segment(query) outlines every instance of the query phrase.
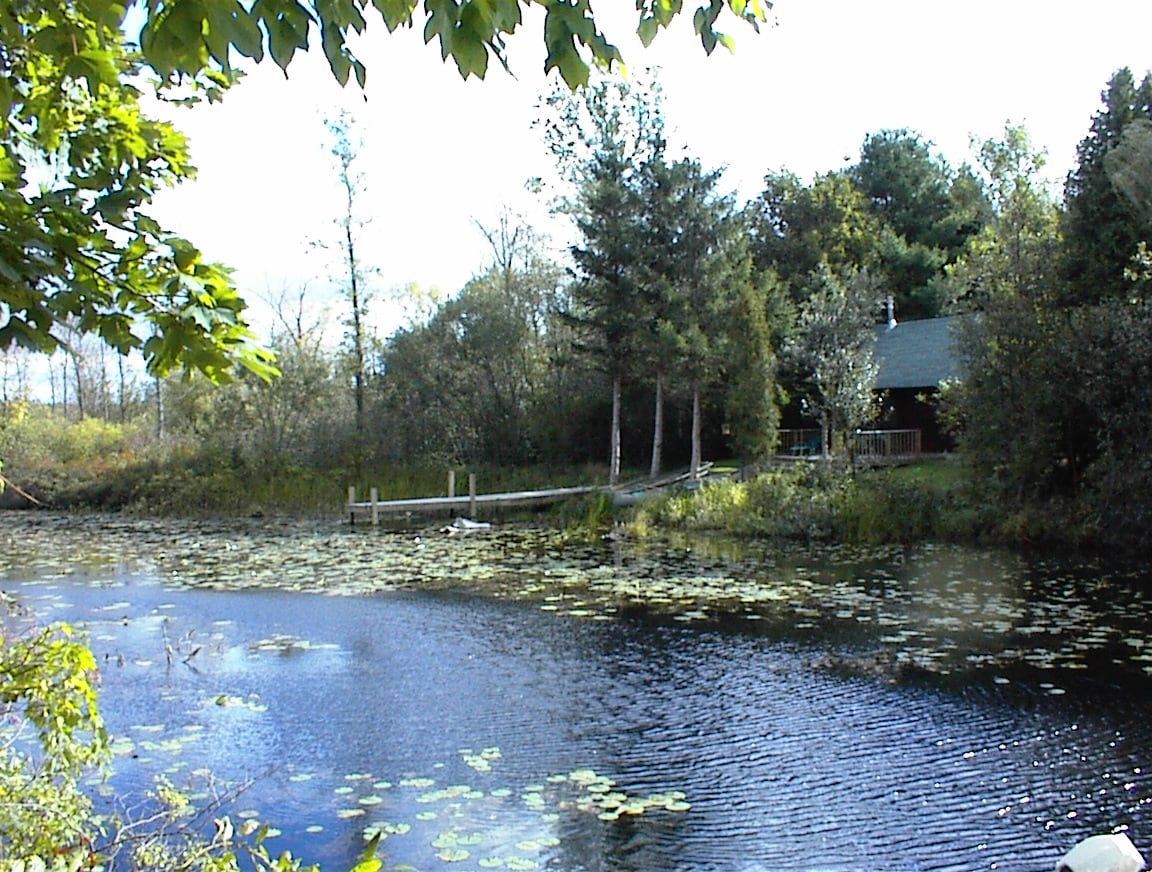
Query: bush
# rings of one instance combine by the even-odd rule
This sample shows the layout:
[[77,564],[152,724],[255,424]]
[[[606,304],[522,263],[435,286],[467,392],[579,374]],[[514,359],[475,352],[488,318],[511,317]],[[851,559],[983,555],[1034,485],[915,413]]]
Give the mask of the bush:
[[81,777],[93,768],[102,768],[108,761],[107,737],[96,704],[96,693],[91,679],[96,667],[90,650],[72,639],[71,628],[61,625],[12,641],[0,636],[0,856],[18,858],[81,855],[93,837],[90,802],[79,787]]
[[639,510],[634,527],[638,533],[654,526],[719,531],[735,535],[809,540],[834,538],[860,544],[915,541],[926,539],[973,539],[996,528],[995,518],[983,507],[958,463],[928,463],[901,468],[863,471],[851,476],[845,468],[824,464],[797,463],[768,470],[747,482],[728,480],[705,484],[698,493],[683,493]]
[[843,487],[843,475],[823,464],[798,463],[770,469],[745,482],[729,479],[703,483],[697,492],[686,491],[641,507],[634,526],[637,530],[653,526],[720,531],[735,535],[789,538],[826,538],[833,533],[837,499]]

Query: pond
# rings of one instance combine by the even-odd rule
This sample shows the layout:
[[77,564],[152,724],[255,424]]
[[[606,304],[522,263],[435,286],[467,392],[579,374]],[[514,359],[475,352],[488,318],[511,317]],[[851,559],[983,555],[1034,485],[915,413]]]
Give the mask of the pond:
[[1143,572],[956,547],[858,548],[752,546],[718,541],[580,544],[545,530],[511,527],[468,535],[355,528],[336,522],[243,521],[209,523],[12,513],[0,517],[0,588],[44,622],[67,620],[83,630],[100,663],[101,703],[117,752],[114,778],[92,788],[110,803],[132,807],[158,774],[207,798],[208,784],[247,785],[227,811],[272,824],[271,845],[333,870],[350,868],[376,832],[385,869],[724,870],[947,870],[1048,868],[1081,837],[1123,826],[1145,851],[1152,819],[1151,653],[1144,641],[1152,606]]

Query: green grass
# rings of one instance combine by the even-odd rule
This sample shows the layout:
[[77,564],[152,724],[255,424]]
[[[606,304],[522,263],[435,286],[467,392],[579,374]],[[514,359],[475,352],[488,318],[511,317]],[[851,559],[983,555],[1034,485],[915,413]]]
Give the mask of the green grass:
[[928,461],[908,466],[859,471],[852,475],[845,469],[816,464],[795,464],[769,469],[749,481],[724,480],[705,485],[699,492],[678,494],[637,509],[631,528],[639,534],[661,529],[708,530],[740,536],[795,539],[832,539],[863,544],[914,541],[928,539],[967,539],[976,537],[987,526],[986,512],[981,512],[962,465],[953,461]]
[[906,466],[864,471],[857,474],[837,514],[837,537],[843,540],[865,544],[925,540],[968,540],[978,538],[988,526],[988,518],[962,464],[954,459],[926,461]]

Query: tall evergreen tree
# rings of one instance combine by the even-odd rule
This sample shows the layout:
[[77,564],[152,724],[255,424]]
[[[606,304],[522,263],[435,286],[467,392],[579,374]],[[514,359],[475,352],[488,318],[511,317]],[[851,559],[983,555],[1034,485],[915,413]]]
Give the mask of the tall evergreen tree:
[[915,133],[903,129],[880,131],[867,137],[862,147],[859,163],[851,170],[851,176],[870,204],[873,212],[910,244],[918,244],[933,248],[951,248],[956,246],[957,239],[941,238],[952,204],[950,197],[951,173],[946,163],[931,153],[929,146]]
[[731,448],[745,464],[754,464],[768,458],[775,447],[780,416],[779,402],[780,394],[776,379],[777,366],[775,329],[792,320],[794,316],[785,287],[774,271],[756,271],[750,256],[734,258],[728,279],[731,289],[731,298],[721,352],[721,368],[725,386],[725,414]]
[[957,173],[916,134],[904,129],[880,131],[865,138],[859,163],[848,172],[883,225],[878,244],[877,272],[885,278],[888,291],[894,296],[899,316],[908,319],[932,317],[940,313],[944,300],[937,283],[945,266],[959,254],[969,237],[978,231],[988,216],[986,202],[968,169]]
[[734,203],[717,191],[721,171],[705,171],[696,160],[686,159],[670,164],[658,160],[649,168],[652,185],[651,210],[647,221],[652,293],[657,398],[652,474],[659,472],[659,448],[662,437],[662,406],[664,377],[673,371],[689,384],[693,402],[691,471],[695,474],[701,463],[701,389],[715,373],[718,344],[728,306],[725,298],[731,289],[725,285],[727,266],[724,262],[729,253],[727,226],[734,220]]
[[623,382],[643,348],[641,327],[651,320],[651,292],[645,286],[651,279],[645,226],[652,165],[662,160],[665,147],[662,107],[658,86],[637,80],[604,79],[575,94],[560,87],[547,100],[553,116],[545,129],[547,142],[575,192],[563,207],[573,218],[581,240],[570,248],[575,269],[570,320],[584,334],[587,349],[599,357],[610,378],[612,394],[609,458],[609,483],[619,482],[621,458],[621,409]]
[[1138,210],[1114,183],[1108,171],[1108,156],[1120,146],[1130,125],[1141,119],[1152,120],[1152,74],[1137,85],[1130,69],[1124,68],[1114,74],[1102,96],[1104,105],[1095,116],[1089,132],[1078,147],[1078,165],[1068,176],[1065,191],[1065,244],[1064,271],[1072,293],[1067,303],[1091,303],[1124,297],[1130,288],[1125,275],[1146,236],[1142,227]]

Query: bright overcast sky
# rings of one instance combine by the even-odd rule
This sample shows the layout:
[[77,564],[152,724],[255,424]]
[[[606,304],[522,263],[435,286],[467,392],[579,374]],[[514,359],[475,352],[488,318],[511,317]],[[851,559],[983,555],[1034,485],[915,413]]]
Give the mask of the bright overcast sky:
[[[1152,3],[1147,0],[951,0],[776,0],[773,26],[756,33],[734,21],[726,28],[738,40],[735,57],[720,49],[709,59],[691,31],[691,10],[646,51],[631,36],[631,0],[592,0],[597,14],[629,12],[608,30],[632,68],[659,67],[671,140],[708,166],[726,166],[725,185],[745,199],[757,194],[765,172],[787,168],[804,178],[855,162],[866,134],[887,128],[908,128],[922,134],[955,167],[970,158],[969,135],[987,139],[1002,132],[1006,121],[1025,124],[1037,145],[1047,149],[1052,177],[1059,179],[1073,166],[1076,145],[1087,131],[1111,73],[1127,65],[1139,79],[1152,67]],[[546,89],[538,23],[510,41],[512,78],[496,66],[485,81],[463,81],[416,30],[389,35],[378,21],[360,54],[369,67],[367,93],[335,85],[318,50],[293,62],[287,82],[271,61],[260,66],[219,104],[175,112],[171,118],[190,136],[198,179],[160,197],[154,213],[169,227],[188,236],[211,258],[235,266],[237,283],[249,300],[308,281],[321,292],[329,259],[309,243],[332,238],[341,208],[323,118],[348,107],[361,127],[371,223],[362,252],[378,269],[381,290],[416,284],[454,294],[491,256],[473,220],[492,226],[502,204],[532,215],[534,199],[523,188],[528,177],[548,174],[553,163],[532,124],[535,104]]]

